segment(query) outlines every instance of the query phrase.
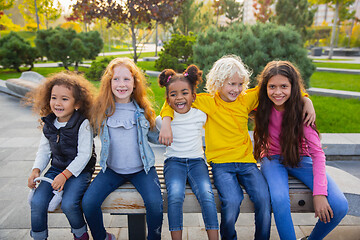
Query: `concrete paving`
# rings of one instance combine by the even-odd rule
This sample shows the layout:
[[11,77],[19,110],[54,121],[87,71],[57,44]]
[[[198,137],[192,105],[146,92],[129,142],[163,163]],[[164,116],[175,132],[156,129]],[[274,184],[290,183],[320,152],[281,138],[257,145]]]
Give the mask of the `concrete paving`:
[[[30,210],[27,200],[28,191],[27,182],[36,153],[41,133],[38,127],[37,116],[33,115],[30,108],[22,106],[19,98],[0,92],[0,159],[1,163],[0,174],[0,239],[14,239],[25,240],[30,239],[29,233],[30,227]],[[328,170],[335,172],[340,180],[348,174],[352,180],[351,191],[357,191],[353,185],[360,184],[360,161],[354,160],[350,161],[328,161]],[[326,239],[341,239],[352,240],[359,239],[360,233],[360,217],[347,215],[340,224]],[[184,239],[207,239],[201,214],[184,214]],[[49,239],[72,239],[70,228],[64,214],[49,214]],[[104,219],[105,225],[108,231],[114,233],[118,239],[127,239],[127,221],[126,216],[113,216],[105,214]],[[296,213],[293,217],[297,237],[308,235],[316,222],[313,213]],[[241,214],[236,225],[239,239],[252,239],[254,232],[254,214]],[[157,163],[163,163],[163,147],[153,146]],[[170,239],[168,228],[167,216],[165,214],[162,235],[164,239]],[[273,220],[271,239],[279,239]],[[360,136],[355,135],[354,144],[360,144]],[[339,134],[333,138],[340,138],[347,135]],[[96,138],[97,150],[99,152],[99,140]]]

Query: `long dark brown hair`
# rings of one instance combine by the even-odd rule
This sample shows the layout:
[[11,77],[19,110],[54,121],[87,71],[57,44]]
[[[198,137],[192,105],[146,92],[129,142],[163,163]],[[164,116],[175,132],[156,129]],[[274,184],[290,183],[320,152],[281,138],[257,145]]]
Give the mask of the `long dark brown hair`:
[[302,142],[304,134],[303,129],[303,116],[302,118],[304,103],[302,99],[301,90],[305,92],[303,85],[301,75],[296,67],[288,61],[272,61],[267,64],[258,78],[259,84],[259,103],[255,118],[254,141],[255,148],[254,153],[255,158],[258,159],[263,155],[268,157],[269,143],[269,118],[273,107],[273,103],[269,98],[267,92],[268,80],[277,75],[281,75],[287,78],[291,85],[291,94],[289,98],[285,103],[285,107],[281,129],[280,141],[282,156],[282,163],[286,166],[297,167],[300,161],[300,145]]

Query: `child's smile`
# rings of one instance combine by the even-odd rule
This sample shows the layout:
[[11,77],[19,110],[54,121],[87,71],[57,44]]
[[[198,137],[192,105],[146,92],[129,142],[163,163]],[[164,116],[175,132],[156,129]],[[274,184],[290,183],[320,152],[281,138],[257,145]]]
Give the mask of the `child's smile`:
[[189,83],[179,80],[170,84],[168,88],[168,95],[167,100],[169,104],[176,112],[181,113],[181,114],[186,113],[190,110],[192,102],[194,101],[195,97],[196,97],[194,92],[193,94],[190,86]]
[[73,95],[73,91],[67,87],[63,85],[54,85],[51,92],[50,106],[52,111],[56,116],[57,117],[59,122],[67,122],[71,117],[73,113],[75,108],[77,107],[75,103],[75,99]]

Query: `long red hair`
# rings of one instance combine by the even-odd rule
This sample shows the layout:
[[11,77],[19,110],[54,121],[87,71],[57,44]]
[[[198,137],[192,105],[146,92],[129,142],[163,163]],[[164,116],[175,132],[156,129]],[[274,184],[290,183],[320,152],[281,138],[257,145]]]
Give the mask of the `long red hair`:
[[107,67],[102,77],[101,82],[99,93],[96,99],[92,109],[92,114],[93,116],[91,124],[97,134],[102,130],[102,123],[104,119],[113,115],[115,111],[115,100],[113,95],[111,86],[111,82],[114,72],[114,68],[117,66],[122,65],[129,69],[134,78],[134,87],[133,92],[131,97],[135,100],[140,107],[144,109],[146,118],[150,123],[150,127],[153,128],[155,127],[155,119],[156,115],[151,103],[148,98],[147,95],[148,88],[146,84],[146,80],[144,75],[142,72],[130,58],[123,57],[125,58],[116,58],[111,61]]

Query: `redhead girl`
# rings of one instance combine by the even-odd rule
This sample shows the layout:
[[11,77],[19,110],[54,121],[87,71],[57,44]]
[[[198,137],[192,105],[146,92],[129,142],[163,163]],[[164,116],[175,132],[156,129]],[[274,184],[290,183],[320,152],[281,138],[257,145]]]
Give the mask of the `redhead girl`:
[[289,61],[272,61],[266,65],[259,79],[259,102],[255,120],[256,124],[254,132],[255,149],[254,154],[256,159],[261,158],[261,170],[267,181],[269,188],[274,216],[278,232],[281,239],[292,240],[296,239],[295,233],[291,216],[288,180],[288,174],[297,178],[312,190],[315,214],[319,219],[311,234],[303,239],[317,240],[322,239],[337,226],[347,212],[348,206],[347,200],[334,181],[325,172],[325,155],[322,149],[318,132],[315,126],[308,126],[303,123],[303,113],[304,104],[300,90],[304,90],[300,73]]
[[100,91],[93,108],[93,118],[92,125],[101,140],[101,149],[100,162],[101,170],[89,187],[84,196],[82,204],[85,216],[94,240],[115,239],[115,235],[105,232],[101,208],[102,203],[110,193],[126,182],[131,182],[142,196],[146,209],[146,215],[148,239],[160,239],[163,214],[163,206],[159,180],[154,166],[155,156],[148,142],[158,142],[158,133],[155,129],[155,113],[147,96],[146,80],[140,69],[128,58],[115,58],[108,65],[101,79]]

